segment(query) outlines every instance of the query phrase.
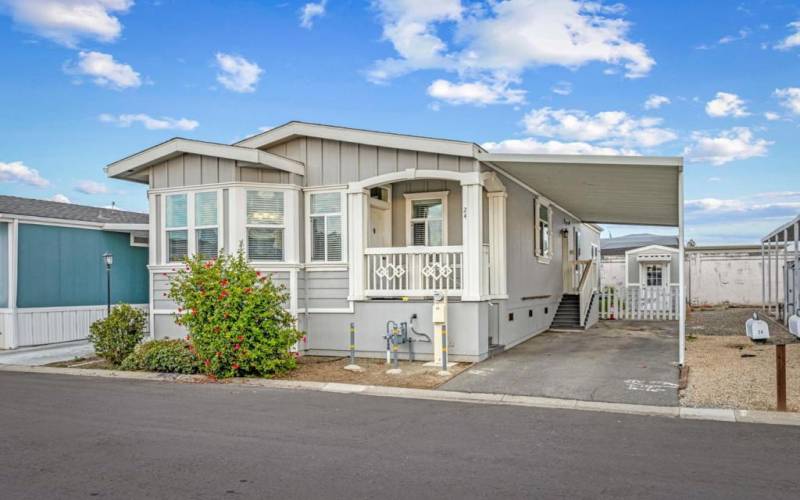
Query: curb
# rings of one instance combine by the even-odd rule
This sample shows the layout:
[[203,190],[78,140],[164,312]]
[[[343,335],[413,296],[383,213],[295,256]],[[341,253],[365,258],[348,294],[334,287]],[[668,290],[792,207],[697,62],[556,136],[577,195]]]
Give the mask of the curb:
[[[463,403],[514,406],[550,409],[564,409],[633,415],[724,422],[800,426],[800,413],[751,410],[656,406],[588,401],[505,394],[474,393],[326,382],[242,378],[227,380],[219,385],[228,384],[275,389],[304,390],[334,393]],[[162,382],[193,383],[206,383],[209,379],[203,375],[184,375],[160,373],[18,365],[0,365],[0,372],[34,373]]]

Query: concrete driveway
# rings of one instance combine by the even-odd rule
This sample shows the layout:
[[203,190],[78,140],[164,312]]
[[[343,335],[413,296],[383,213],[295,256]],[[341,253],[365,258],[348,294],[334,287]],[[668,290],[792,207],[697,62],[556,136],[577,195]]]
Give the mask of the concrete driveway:
[[476,365],[439,388],[445,390],[491,393],[500,393],[622,403],[671,406],[678,405],[677,387],[679,374],[676,365],[678,351],[677,322],[605,321],[584,332],[545,332],[497,356]]

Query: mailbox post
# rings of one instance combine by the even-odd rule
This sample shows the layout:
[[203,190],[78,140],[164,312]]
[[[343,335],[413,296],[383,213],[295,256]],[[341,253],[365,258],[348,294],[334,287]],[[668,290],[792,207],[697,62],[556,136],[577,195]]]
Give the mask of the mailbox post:
[[447,327],[447,296],[437,290],[433,296],[432,322],[434,327],[434,365],[441,367],[440,375],[449,375]]

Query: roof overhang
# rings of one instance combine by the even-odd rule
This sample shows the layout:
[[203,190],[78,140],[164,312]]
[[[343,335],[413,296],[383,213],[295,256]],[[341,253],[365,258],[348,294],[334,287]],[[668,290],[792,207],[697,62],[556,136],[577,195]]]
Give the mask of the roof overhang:
[[252,166],[272,168],[300,175],[305,175],[305,166],[301,163],[290,159],[253,148],[200,141],[181,138],[175,138],[110,164],[104,169],[109,177],[140,182],[148,182],[144,171],[149,167],[185,153],[228,159],[245,163]]
[[667,226],[678,226],[680,218],[681,174],[684,161],[679,157],[551,155],[506,154],[478,153],[477,158],[529,187],[562,207],[585,223]]
[[780,226],[772,231],[761,239],[762,243],[766,243],[772,240],[776,243],[778,242],[782,242],[786,243],[795,241],[795,239],[800,239],[800,231],[798,231],[798,235],[795,235],[795,231],[800,221],[800,216],[794,218],[790,221]]
[[252,148],[266,148],[303,136],[383,147],[467,157],[472,157],[477,152],[484,151],[474,143],[376,131],[293,121],[240,141],[234,145]]
[[149,231],[149,223],[106,223],[102,225],[102,229],[106,231],[117,232],[146,231]]

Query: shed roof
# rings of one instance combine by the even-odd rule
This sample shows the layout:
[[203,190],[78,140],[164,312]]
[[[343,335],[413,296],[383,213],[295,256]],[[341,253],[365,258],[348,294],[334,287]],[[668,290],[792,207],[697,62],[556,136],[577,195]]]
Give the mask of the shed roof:
[[148,214],[135,212],[66,203],[4,195],[0,195],[0,214],[14,215],[75,221],[91,222],[101,224],[148,224]]
[[623,236],[615,238],[610,238],[600,239],[602,255],[620,255],[632,249],[655,245],[666,247],[675,248],[679,247],[679,241],[677,236],[668,236],[643,233]]

